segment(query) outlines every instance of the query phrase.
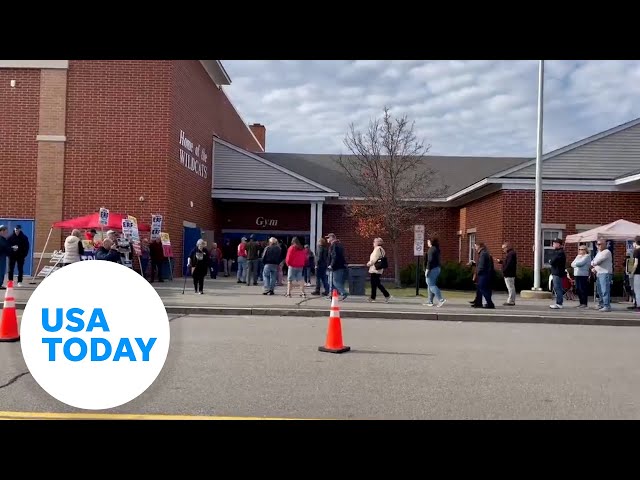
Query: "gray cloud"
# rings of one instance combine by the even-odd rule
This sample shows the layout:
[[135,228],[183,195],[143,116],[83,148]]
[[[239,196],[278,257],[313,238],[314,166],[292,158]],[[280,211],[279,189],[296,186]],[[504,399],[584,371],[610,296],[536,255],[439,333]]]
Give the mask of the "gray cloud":
[[[338,61],[261,61],[222,61],[233,82],[225,91],[248,123],[259,122],[267,127],[267,150],[273,152],[330,153],[345,152],[343,140],[351,122],[364,129],[372,117],[379,117],[385,104],[396,115],[407,114],[416,124],[416,132],[431,148],[431,153],[445,155],[476,155],[535,156],[536,138],[538,61],[410,61],[368,60]],[[545,61],[545,82],[544,150],[549,151],[640,116],[640,61]]]

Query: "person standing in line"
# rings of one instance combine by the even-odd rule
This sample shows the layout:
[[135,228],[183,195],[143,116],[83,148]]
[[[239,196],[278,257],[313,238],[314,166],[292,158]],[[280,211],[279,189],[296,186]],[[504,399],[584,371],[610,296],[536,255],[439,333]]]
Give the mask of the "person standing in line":
[[81,238],[82,232],[78,229],[74,229],[71,234],[65,239],[64,246],[64,253],[62,261],[62,265],[63,267],[82,260],[82,256],[84,253],[84,247]]
[[632,278],[633,280],[633,290],[636,306],[636,311],[640,311],[640,236],[635,236],[635,247],[633,253],[633,257],[634,259],[632,272],[633,274]]
[[262,254],[263,270],[262,276],[263,278],[263,295],[274,295],[275,287],[276,287],[277,275],[281,258],[281,250],[278,241],[275,237],[270,237],[268,246],[264,250]]
[[247,286],[251,285],[256,286],[258,273],[257,271],[259,255],[258,254],[259,247],[257,243],[253,234],[249,236],[249,241],[246,245],[246,282]]
[[211,279],[216,279],[219,271],[220,261],[222,254],[220,248],[218,248],[217,243],[213,242],[211,247],[210,256],[210,273]]
[[579,304],[576,308],[588,308],[588,296],[589,274],[591,261],[591,257],[586,246],[587,245],[579,245],[578,254],[571,264],[572,268],[574,269],[573,274],[575,280],[577,293],[579,300]]
[[228,238],[224,243],[223,248],[223,257],[222,261],[224,270],[224,277],[229,277],[231,272],[233,263],[236,257],[235,250],[231,244],[231,242]]
[[320,238],[317,243],[318,249],[316,259],[316,285],[313,295],[320,295],[320,290],[323,286],[323,296],[326,297],[330,296],[330,288],[328,280],[327,271],[329,256],[327,241],[325,238]]
[[347,264],[345,253],[345,249],[334,233],[330,233],[326,237],[330,245],[329,250],[329,263],[328,267],[331,277],[331,290],[336,289],[340,295],[340,300],[344,301],[349,295],[344,287],[346,279],[348,265]]
[[613,260],[611,252],[608,248],[604,240],[598,240],[596,245],[597,245],[598,252],[592,261],[591,264],[596,275],[596,279],[599,289],[600,294],[599,301],[598,310],[602,312],[610,312],[611,310],[610,298],[611,288],[611,280],[613,269]]
[[196,242],[196,246],[192,250],[189,256],[187,264],[188,268],[190,268],[193,279],[195,294],[203,295],[204,280],[210,267],[210,255],[208,251],[205,247],[205,242],[202,238]]
[[24,234],[20,225],[16,225],[14,232],[8,239],[8,243],[10,248],[8,280],[13,281],[15,267],[17,266],[18,272],[18,278],[17,287],[21,287],[23,280],[25,259],[29,255],[30,245],[28,237]]
[[477,287],[479,291],[480,303],[471,304],[473,308],[482,308],[482,297],[484,297],[486,303],[483,308],[491,309],[495,309],[495,306],[492,300],[492,283],[494,272],[493,260],[486,247],[485,242],[477,242],[474,246],[476,250],[478,259],[476,267]]
[[11,249],[8,242],[7,238],[8,234],[8,228],[4,225],[0,225],[0,290],[5,290],[4,281],[7,269],[7,259],[11,252]]
[[371,291],[369,302],[376,302],[377,292],[378,288],[385,298],[385,303],[389,303],[391,296],[382,283],[381,279],[388,262],[385,251],[382,246],[383,242],[382,238],[379,237],[374,239],[373,244],[373,250],[371,254],[368,263],[366,264],[369,268]]
[[245,281],[247,274],[246,263],[247,265],[247,252],[246,250],[247,238],[243,237],[240,243],[237,248],[237,283],[246,283]]
[[424,305],[429,306],[433,306],[434,304],[433,300],[437,297],[438,303],[437,307],[442,307],[446,301],[442,296],[440,289],[437,286],[437,280],[441,271],[441,254],[439,246],[439,240],[436,238],[426,240],[428,248],[425,264],[426,265],[425,274],[425,278],[429,293],[428,294],[428,302]]
[[566,255],[563,246],[563,242],[561,238],[557,238],[552,240],[554,251],[549,259],[549,263],[551,267],[551,271],[553,286],[556,296],[556,300],[555,304],[550,305],[550,309],[562,309],[564,296],[563,281],[566,275]]
[[502,265],[502,270],[503,276],[508,293],[508,300],[502,305],[507,306],[515,306],[516,292],[516,287],[515,282],[517,274],[517,256],[515,251],[509,242],[504,242],[502,246],[502,250],[505,255],[504,261],[500,259],[496,260]]
[[291,297],[291,287],[296,283],[300,285],[301,292],[300,297],[306,297],[305,290],[305,285],[303,277],[303,269],[307,260],[307,255],[300,241],[297,237],[294,237],[287,252],[285,261],[288,268],[287,275],[287,290],[286,297]]

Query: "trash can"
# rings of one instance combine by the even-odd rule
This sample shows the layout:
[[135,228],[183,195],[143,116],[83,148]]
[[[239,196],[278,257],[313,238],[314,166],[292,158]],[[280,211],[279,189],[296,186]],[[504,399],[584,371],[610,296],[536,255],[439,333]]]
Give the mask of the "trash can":
[[349,291],[349,295],[359,296],[363,296],[366,294],[365,289],[368,272],[368,268],[364,265],[349,265],[348,269]]

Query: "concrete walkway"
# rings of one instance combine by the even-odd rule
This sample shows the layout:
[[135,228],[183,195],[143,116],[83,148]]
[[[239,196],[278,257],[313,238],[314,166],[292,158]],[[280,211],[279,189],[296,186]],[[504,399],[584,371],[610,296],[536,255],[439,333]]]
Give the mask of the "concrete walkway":
[[[518,298],[516,307],[501,306],[506,300],[506,294],[501,292],[494,294],[495,310],[473,309],[468,303],[473,297],[473,293],[469,292],[468,298],[450,298],[442,308],[424,306],[426,299],[422,297],[394,298],[388,305],[381,301],[370,304],[365,296],[351,296],[340,304],[342,318],[361,318],[493,322],[597,325],[640,326],[640,313],[628,310],[629,303],[617,303],[612,305],[613,311],[606,313],[599,312],[591,307],[587,310],[576,309],[577,301],[566,301],[563,310],[550,310],[550,300],[526,300]],[[188,278],[184,295],[182,291],[184,282],[179,280],[153,284],[164,303],[169,314],[186,315],[196,314],[211,315],[269,315],[319,317],[329,317],[329,300],[307,294],[307,298],[302,298],[297,294],[290,298],[284,297],[285,287],[277,287],[275,296],[262,296],[262,287],[237,284],[235,280],[220,277],[215,280],[207,278],[205,282],[205,295],[194,295],[192,280]],[[36,286],[25,283],[23,287],[15,289],[17,308],[22,310]],[[314,289],[308,288],[308,293]]]

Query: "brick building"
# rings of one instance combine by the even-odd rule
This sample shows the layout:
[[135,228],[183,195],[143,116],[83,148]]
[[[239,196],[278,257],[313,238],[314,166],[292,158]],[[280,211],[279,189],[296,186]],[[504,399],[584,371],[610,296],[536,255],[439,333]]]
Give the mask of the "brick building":
[[[253,233],[263,238],[273,235],[286,239],[298,234],[308,241],[332,230],[345,242],[350,263],[362,263],[368,259],[371,240],[358,237],[354,222],[345,214],[344,205],[359,198],[357,193],[341,173],[332,155],[265,153],[266,128],[258,124],[247,125],[222,90],[231,82],[220,61],[49,61],[0,61],[0,156],[3,166],[3,187],[0,199],[0,222],[10,225],[20,222],[33,240],[33,259],[38,259],[51,225],[60,220],[93,213],[103,206],[115,212],[131,214],[148,223],[153,213],[163,214],[176,257],[176,275],[180,275],[186,241],[188,247],[200,236],[220,242]],[[430,157],[424,162],[434,169],[447,189],[443,198],[431,199],[430,206],[438,207],[436,215],[427,207],[422,221],[430,232],[440,236],[444,259],[466,263],[472,254],[468,246],[481,239],[497,254],[502,240],[510,240],[518,251],[521,264],[533,267],[534,167],[532,158]],[[544,155],[543,237],[545,242],[621,218],[640,223],[640,118]],[[409,230],[401,245],[401,266],[413,261],[412,235]],[[54,230],[49,250],[60,247],[64,232]],[[624,249],[618,248],[615,257],[621,262]],[[27,265],[26,273],[34,273],[33,263]]]

